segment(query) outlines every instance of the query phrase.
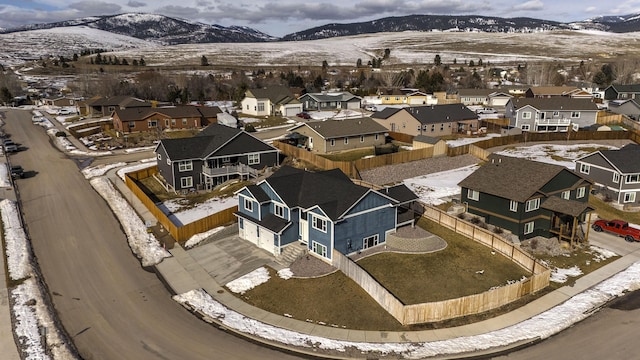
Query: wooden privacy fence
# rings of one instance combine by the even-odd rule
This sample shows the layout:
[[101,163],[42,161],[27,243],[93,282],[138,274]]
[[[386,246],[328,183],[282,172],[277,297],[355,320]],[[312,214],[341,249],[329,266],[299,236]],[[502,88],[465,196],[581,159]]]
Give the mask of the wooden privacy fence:
[[480,293],[459,298],[419,304],[405,305],[378,282],[368,273],[354,262],[337,251],[333,251],[333,264],[361,287],[380,305],[403,325],[418,324],[428,322],[437,322],[458,317],[476,314],[495,309],[517,300],[528,294],[534,293],[548,286],[550,278],[551,270],[525,252],[516,247],[511,243],[487,230],[474,225],[431,206],[425,206],[424,217],[482,244],[505,256],[532,274],[528,279]]
[[150,167],[125,174],[125,182],[127,186],[133,193],[145,206],[157,220],[172,236],[178,242],[186,241],[195,234],[201,233],[222,225],[235,221],[235,217],[234,213],[237,211],[237,206],[212,214],[185,225],[180,226],[173,223],[170,219],[142,189],[138,186],[137,181],[150,177],[158,172],[157,166]]

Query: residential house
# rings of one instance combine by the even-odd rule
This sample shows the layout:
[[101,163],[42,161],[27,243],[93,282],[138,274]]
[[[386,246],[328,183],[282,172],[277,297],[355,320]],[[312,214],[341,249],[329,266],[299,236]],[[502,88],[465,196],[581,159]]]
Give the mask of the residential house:
[[56,98],[43,98],[41,101],[44,105],[61,107],[65,107],[76,106],[78,99],[67,97],[58,97]]
[[98,117],[111,116],[116,109],[124,110],[122,109],[133,109],[148,108],[153,107],[151,103],[128,96],[114,96],[112,97],[96,97],[89,99],[85,102],[85,111],[80,111],[90,117]]
[[303,111],[302,105],[295,97],[289,88],[282,86],[271,86],[267,88],[255,89],[250,89],[245,92],[245,96],[241,103],[241,112],[248,115],[259,116],[270,116],[274,115],[293,116]]
[[177,191],[184,191],[194,189],[208,190],[228,180],[238,178],[243,179],[256,178],[262,169],[279,165],[279,151],[271,145],[267,144],[242,130],[214,123],[210,125],[196,136],[187,138],[162,139],[154,150],[157,160],[159,173],[170,187]]
[[577,225],[585,220],[586,214],[593,210],[588,204],[591,182],[563,166],[533,161],[521,158],[490,156],[490,161],[479,168],[458,184],[461,188],[461,201],[467,209],[468,213],[484,218],[484,222],[509,231],[521,239],[539,236],[549,237],[562,235],[562,239],[567,237],[571,240],[583,238],[582,228]]
[[619,100],[636,99],[640,99],[640,84],[631,84],[627,85],[613,84],[604,89],[604,100]]
[[461,103],[465,105],[481,105],[491,107],[503,108],[506,104],[513,96],[508,93],[493,89],[458,89],[458,96]]
[[580,128],[588,128],[597,122],[599,109],[596,103],[589,99],[576,99],[568,97],[558,97],[548,98],[515,98],[508,102],[505,108],[506,117],[510,118],[510,126],[521,128],[523,131],[542,132],[566,132],[570,129],[576,130]]
[[371,115],[371,118],[391,132],[399,132],[415,136],[420,135],[426,135],[432,137],[436,137],[454,134],[460,132],[477,131],[479,126],[478,115],[464,105],[459,103],[451,104],[426,106],[408,107],[399,109],[395,108],[387,108],[375,113]]
[[362,99],[359,97],[348,92],[324,92],[320,93],[305,93],[297,99],[303,104],[303,110],[314,110],[323,111],[345,109],[360,109]]
[[388,235],[404,225],[413,224],[414,216],[411,206],[417,199],[416,195],[403,184],[377,190],[354,184],[339,168],[315,173],[285,166],[255,185],[247,186],[237,192],[239,202],[237,215],[240,238],[249,241],[275,255],[279,255],[286,246],[300,243],[305,244],[310,253],[328,263],[332,262],[334,249],[346,255],[377,246],[381,246],[386,243]]
[[377,96],[381,105],[403,105],[407,106],[422,105],[432,105],[437,104],[437,98],[431,94],[427,94],[416,89],[404,89],[392,88],[394,89],[379,90]]
[[577,98],[592,99],[592,94],[584,90],[580,89],[576,87],[566,86],[538,86],[534,87],[530,87],[525,93],[525,97],[530,98],[543,98],[566,97]]
[[368,117],[360,118],[335,119],[322,121],[311,121],[299,124],[287,130],[291,134],[297,134],[294,137],[298,139],[298,145],[302,146],[314,152],[321,153],[329,153],[368,147],[384,145],[386,140],[385,135],[387,129]]
[[576,171],[585,177],[593,181],[596,190],[615,203],[620,205],[637,206],[640,204],[640,160],[640,145],[634,144],[629,144],[617,150],[599,150],[582,157],[576,160]]
[[187,106],[135,108],[116,109],[112,115],[114,128],[117,132],[124,133],[151,131],[162,131],[170,129],[192,129],[203,128],[212,123],[217,122],[217,114],[222,111],[217,107],[211,107],[193,106],[185,105]]
[[634,99],[629,99],[625,100],[610,100],[608,103],[608,110],[614,113],[625,115],[634,120],[640,121],[640,104]]
[[217,123],[223,125],[235,128],[238,128],[238,119],[237,119],[232,115],[226,112],[222,112],[217,114]]

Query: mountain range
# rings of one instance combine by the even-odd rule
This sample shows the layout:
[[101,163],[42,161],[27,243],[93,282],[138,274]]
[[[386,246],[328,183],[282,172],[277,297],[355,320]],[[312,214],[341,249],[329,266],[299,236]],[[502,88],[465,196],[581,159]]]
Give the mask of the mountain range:
[[286,35],[280,38],[272,36],[248,27],[211,25],[159,15],[136,13],[98,16],[51,23],[27,25],[9,29],[0,29],[0,33],[12,33],[33,30],[42,30],[65,27],[78,27],[82,26],[101,30],[167,45],[204,43],[288,41],[311,40],[383,32],[422,31],[462,31],[485,32],[533,32],[553,30],[576,30],[587,29],[619,33],[640,31],[640,14],[633,14],[622,16],[601,16],[577,22],[567,23],[528,18],[504,18],[485,16],[464,15],[454,16],[426,15],[413,15],[398,17],[389,17],[365,22],[337,24],[329,24]]

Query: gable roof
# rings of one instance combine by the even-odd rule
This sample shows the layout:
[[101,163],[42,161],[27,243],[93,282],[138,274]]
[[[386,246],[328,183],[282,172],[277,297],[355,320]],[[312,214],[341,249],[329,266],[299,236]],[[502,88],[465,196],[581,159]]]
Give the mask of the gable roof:
[[535,95],[547,95],[564,96],[569,95],[577,91],[581,90],[575,87],[565,86],[535,86],[528,89]]
[[422,124],[440,123],[447,122],[453,122],[467,120],[478,120],[478,115],[462,104],[458,103],[453,104],[434,105],[428,106],[423,106],[404,108],[402,110],[406,111]]
[[150,107],[116,108],[115,112],[122,121],[130,121],[143,120],[152,115],[153,114],[160,114],[170,118],[176,119],[185,117],[194,118],[192,117],[203,118],[201,117],[207,118],[216,117],[216,114],[222,111],[217,107],[182,106],[176,106],[174,107],[158,107],[154,108]]
[[458,185],[462,187],[520,202],[524,202],[535,194],[546,184],[562,171],[571,171],[563,166],[545,163],[519,158],[495,156],[491,156],[491,162],[480,167],[466,178],[461,181]]
[[264,180],[280,197],[289,207],[301,207],[307,209],[318,205],[331,220],[335,221],[367,193],[370,189],[353,183],[341,170],[335,169],[318,172],[310,172],[288,166],[284,166]]
[[[204,159],[215,153],[218,156],[223,156],[253,152],[268,151],[278,151],[275,148],[265,143],[245,132],[244,131],[215,123],[208,126],[201,132],[195,136],[187,138],[169,139],[161,139],[159,146],[163,146],[169,158],[173,161],[193,159]],[[240,141],[230,142],[236,138]]]
[[298,128],[305,126],[317,133],[325,139],[340,137],[354,136],[371,134],[384,133],[388,131],[383,125],[379,124],[369,117],[361,117],[363,118],[343,119],[338,119],[319,121],[312,121],[295,126],[288,131],[292,131]]
[[262,88],[250,89],[246,91],[246,97],[253,97],[257,99],[266,99],[270,100],[274,104],[283,104],[292,102],[296,100],[290,89],[284,86],[271,86],[266,88]]
[[541,208],[577,217],[584,213],[586,211],[593,211],[595,208],[590,207],[588,203],[569,199],[563,199],[557,196],[550,196],[544,200],[540,206]]
[[322,93],[307,93],[301,96],[301,98],[307,96],[312,98],[318,102],[344,102],[349,101],[355,98],[360,100],[361,98],[348,92],[324,92]]
[[372,118],[383,119],[387,119],[391,116],[395,114],[403,108],[385,107],[385,108],[379,111],[377,111],[370,116]]
[[601,155],[619,171],[624,174],[635,173],[640,173],[640,156],[640,145],[630,144],[617,150],[601,150],[599,151]]
[[613,88],[616,92],[620,93],[621,92],[630,92],[628,93],[635,92],[640,92],[640,84],[629,84],[625,85],[619,84],[613,84],[609,86],[609,88]]
[[87,101],[87,105],[92,106],[108,106],[131,107],[151,107],[151,103],[146,102],[142,100],[128,96],[114,96],[110,97],[98,97]]
[[599,111],[597,104],[590,99],[583,99],[567,97],[562,97],[545,98],[516,98],[511,100],[516,110],[520,109],[526,106],[530,106],[539,110],[564,110],[595,111]]

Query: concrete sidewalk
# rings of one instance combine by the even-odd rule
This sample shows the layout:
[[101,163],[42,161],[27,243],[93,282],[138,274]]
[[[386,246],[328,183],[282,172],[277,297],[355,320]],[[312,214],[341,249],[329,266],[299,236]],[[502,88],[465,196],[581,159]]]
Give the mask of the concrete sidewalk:
[[[626,253],[619,259],[578,279],[572,284],[561,288],[537,299],[511,312],[486,320],[462,326],[449,328],[408,332],[362,331],[329,327],[301,321],[267,312],[247,304],[228,292],[183,248],[176,244],[170,251],[173,257],[164,259],[155,269],[174,293],[178,294],[202,288],[217,301],[234,311],[267,324],[306,334],[338,340],[381,343],[390,342],[427,342],[451,339],[456,337],[478,335],[502,329],[529,319],[558,305],[625,269],[640,259],[640,248]],[[108,175],[115,185],[128,199],[132,199],[132,205],[144,220],[154,220],[151,214],[135,196],[128,196],[129,190],[118,176],[111,170]],[[492,352],[483,350],[484,355]],[[513,347],[522,345],[513,343]],[[496,350],[505,351],[505,347]],[[300,351],[296,348],[291,350]]]

